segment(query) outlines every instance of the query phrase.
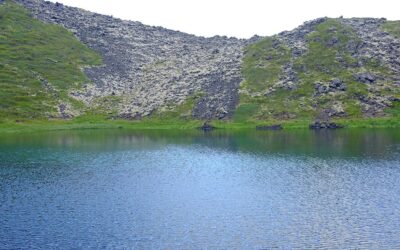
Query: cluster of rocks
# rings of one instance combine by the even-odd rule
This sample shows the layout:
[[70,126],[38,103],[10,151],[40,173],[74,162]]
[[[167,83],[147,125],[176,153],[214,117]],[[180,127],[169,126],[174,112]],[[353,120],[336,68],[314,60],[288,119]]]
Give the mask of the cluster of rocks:
[[348,19],[340,19],[341,23],[350,27],[357,35],[361,39],[357,42],[349,43],[347,47],[348,51],[352,54],[352,56],[358,59],[358,63],[363,67],[364,58],[372,58],[381,65],[385,65],[393,72],[391,80],[400,80],[400,40],[382,29],[382,24],[383,26],[387,20],[383,18],[379,19],[373,18],[352,18]]
[[372,84],[376,82],[377,78],[376,76],[368,72],[363,72],[361,73],[357,73],[353,75],[356,81],[363,83],[365,83]]
[[298,81],[298,77],[297,73],[294,69],[293,58],[292,58],[291,62],[288,63],[284,65],[282,69],[282,73],[280,77],[280,80],[278,84],[275,85],[280,86],[278,85],[282,86],[284,89],[288,89],[291,90],[296,88],[297,86]]
[[317,96],[333,92],[344,91],[346,91],[346,86],[344,82],[340,79],[336,78],[327,83],[325,82],[316,82],[315,85],[315,92],[314,96]]
[[[365,59],[372,59],[378,64],[387,68],[389,73],[384,75],[378,75],[373,72],[360,72],[353,75],[355,80],[361,83],[372,85],[380,85],[393,90],[399,87],[396,83],[400,82],[400,40],[389,33],[384,31],[382,27],[385,23],[387,19],[361,18],[352,18],[350,19],[340,19],[342,23],[351,27],[360,39],[356,46],[348,46],[348,49],[351,53],[353,57],[358,59],[358,66],[362,67],[367,63]],[[370,117],[374,117],[384,115],[384,110],[392,105],[397,100],[391,94],[382,95],[380,91],[376,91],[376,88],[369,88],[370,92],[368,95],[362,95],[358,97],[361,104],[363,114]]]
[[339,101],[334,101],[328,108],[322,109],[319,115],[318,116],[319,118],[323,118],[326,120],[335,117],[343,117],[347,116],[343,103]]
[[296,59],[304,55],[308,50],[308,43],[307,38],[310,33],[314,32],[317,26],[327,20],[327,18],[319,18],[314,20],[305,22],[304,24],[291,31],[285,31],[278,34],[277,37],[282,42],[291,49],[293,59]]
[[368,95],[361,95],[358,97],[361,104],[361,109],[365,116],[372,117],[380,116],[385,115],[383,111],[387,108],[392,106],[394,101],[397,101],[397,98],[389,97],[378,94],[372,95],[374,94],[370,94]]
[[[344,68],[348,68],[349,72],[353,72],[354,81],[368,85],[367,86],[368,95],[363,95],[355,96],[361,107],[361,110],[365,116],[372,117],[381,116],[385,114],[385,110],[398,100],[391,94],[383,94],[382,88],[393,90],[400,86],[400,39],[387,32],[382,28],[387,19],[365,18],[337,18],[336,20],[349,29],[349,39],[346,45],[346,51],[341,51],[341,53],[348,53],[354,60],[351,64],[339,53],[336,59]],[[327,20],[327,18],[321,18],[308,22],[291,31],[280,32],[276,37],[288,47],[292,52],[291,62],[282,66],[282,75],[277,85],[286,89],[291,89],[296,88],[299,80],[293,66],[296,59],[305,55],[308,50],[308,36],[316,31],[316,26]],[[331,81],[325,82],[319,81],[314,83],[315,90],[314,97],[330,94],[344,94],[347,90],[346,84],[340,79],[332,79]],[[343,107],[340,102],[335,102],[335,105],[327,109],[323,110],[324,115],[330,117],[334,116],[338,117],[342,117],[346,115]],[[371,61],[380,66],[389,69],[385,72],[375,72],[365,71]],[[325,42],[327,48],[335,46],[339,43],[338,37],[334,36]],[[331,27],[329,31],[333,34],[337,31],[336,27]],[[324,68],[319,69],[324,72]]]
[[177,106],[183,104],[189,97],[198,93],[202,93],[202,97],[196,103],[193,112],[194,117],[203,119],[220,118],[229,118],[235,109],[238,102],[238,89],[242,79],[240,70],[243,51],[249,41],[238,39],[218,36],[210,38],[199,37],[158,27],[147,26],[137,22],[120,20],[112,17],[93,13],[80,9],[40,0],[15,0],[25,6],[38,19],[45,22],[59,24],[70,30],[86,45],[101,54],[104,65],[100,67],[85,68],[86,73],[93,83],[86,84],[83,89],[70,92],[73,97],[83,101],[90,105],[94,105],[99,98],[109,96],[120,96],[121,100],[117,109],[121,117],[128,118],[139,118],[150,114],[167,106]]
[[298,84],[298,75],[294,67],[294,62],[300,57],[306,54],[308,50],[308,43],[307,38],[309,34],[315,31],[316,26],[326,21],[328,18],[319,18],[314,20],[306,22],[302,25],[295,29],[291,31],[286,31],[279,33],[276,37],[279,41],[289,48],[291,52],[291,57],[290,62],[284,65],[282,74],[279,81],[278,85],[286,89],[295,89]]

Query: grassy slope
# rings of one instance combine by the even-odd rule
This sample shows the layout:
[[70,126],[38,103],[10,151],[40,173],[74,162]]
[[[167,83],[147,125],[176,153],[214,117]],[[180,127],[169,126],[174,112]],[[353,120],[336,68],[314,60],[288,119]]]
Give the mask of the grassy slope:
[[[290,51],[277,41],[274,46],[275,37],[267,38],[258,43],[251,45],[246,49],[243,65],[243,73],[246,79],[242,85],[241,100],[234,117],[235,122],[241,122],[256,123],[262,121],[266,123],[293,123],[309,123],[313,120],[325,109],[340,102],[347,114],[348,122],[341,118],[342,123],[354,126],[356,122],[361,124],[373,122],[371,119],[363,119],[361,108],[356,96],[368,94],[365,84],[356,82],[353,77],[353,73],[363,71],[377,72],[381,75],[388,75],[387,69],[365,58],[366,63],[360,68],[345,48],[349,42],[357,43],[359,40],[352,30],[342,25],[334,19],[328,19],[327,21],[318,25],[315,32],[308,35],[308,53],[292,62],[299,79],[299,85],[293,89],[275,88],[275,91],[266,96],[261,94],[268,91],[279,80],[279,76],[284,74],[282,67],[290,61]],[[337,92],[326,95],[315,96],[314,82],[328,82],[334,78],[338,78],[346,82],[347,90],[342,92]],[[376,119],[381,125],[383,121],[396,120],[399,114],[397,105],[388,111],[386,118]],[[393,32],[399,32],[398,23],[392,22],[383,27]],[[338,39],[334,45],[328,45],[332,39]],[[387,126],[393,126],[393,122],[389,122]]]
[[[196,100],[202,94],[197,94],[178,107],[169,107],[167,111],[154,113],[151,117],[138,121],[111,120],[108,115],[102,114],[102,106],[98,104],[95,108],[86,109],[81,103],[68,97],[67,92],[72,88],[79,88],[81,84],[88,81],[81,68],[90,65],[97,65],[101,63],[101,59],[99,55],[92,51],[75,38],[72,33],[60,26],[43,23],[31,17],[27,10],[21,6],[11,1],[6,1],[0,8],[0,133],[8,132],[67,129],[106,128],[116,128],[120,127],[166,129],[172,128],[177,129],[198,127],[202,122],[190,120],[191,111]],[[48,120],[48,117],[57,115],[57,106],[60,100],[71,104],[84,111],[83,115],[71,120],[60,120],[54,119]],[[97,101],[103,105],[115,105],[116,99],[106,97]],[[51,89],[46,88],[47,82]]]
[[398,38],[400,38],[400,21],[387,21],[383,26],[382,28],[387,32],[391,33],[393,35]]
[[[38,119],[56,115],[56,106],[60,100],[67,102],[73,102],[67,95],[68,89],[78,87],[84,82],[88,80],[81,70],[82,67],[101,63],[101,58],[76,39],[73,34],[60,26],[45,24],[31,17],[29,13],[21,6],[7,0],[6,3],[0,6],[0,119]],[[46,89],[44,84],[50,82],[50,86]]]

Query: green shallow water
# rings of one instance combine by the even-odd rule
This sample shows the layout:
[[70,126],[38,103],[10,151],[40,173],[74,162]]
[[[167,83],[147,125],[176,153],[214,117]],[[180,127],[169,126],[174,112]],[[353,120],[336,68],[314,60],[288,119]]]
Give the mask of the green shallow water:
[[0,249],[19,248],[65,249],[76,248],[199,249],[332,248],[336,249],[361,248],[393,249],[400,248],[400,165],[400,132],[392,129],[366,130],[315,131],[306,130],[269,132],[245,131],[216,131],[209,133],[197,131],[143,131],[109,130],[68,131],[0,136]]

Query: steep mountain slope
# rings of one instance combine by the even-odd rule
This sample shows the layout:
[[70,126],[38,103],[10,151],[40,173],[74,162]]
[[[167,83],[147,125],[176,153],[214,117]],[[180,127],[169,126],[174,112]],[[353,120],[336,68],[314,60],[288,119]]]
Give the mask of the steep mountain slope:
[[[25,6],[38,19],[48,23],[60,24],[73,32],[84,43],[102,55],[104,64],[102,67],[94,67],[85,71],[94,84],[85,85],[82,90],[70,94],[90,106],[99,106],[106,112],[114,112],[124,118],[138,118],[152,114],[158,111],[167,111],[184,104],[189,99],[196,95],[197,99],[193,111],[193,115],[198,118],[224,118],[233,112],[238,101],[237,91],[241,80],[240,67],[242,52],[247,41],[231,38],[221,37],[205,38],[199,37],[158,27],[145,26],[138,22],[124,21],[107,16],[96,14],[79,9],[37,0],[18,0],[17,2]],[[106,100],[110,98],[118,100],[110,105]]]
[[170,119],[218,119],[231,120],[242,123],[259,122],[275,122],[297,120],[311,121],[317,119],[327,120],[341,118],[396,117],[400,116],[400,23],[383,19],[359,18],[323,18],[308,22],[292,31],[286,31],[274,36],[263,38],[257,37],[247,40],[223,37],[204,38],[162,28],[147,26],[137,22],[127,21],[41,0],[0,0],[0,44],[1,116],[28,118],[53,117],[69,118],[89,114],[102,114],[108,118],[139,119],[144,117]]
[[400,97],[400,42],[397,38],[399,23],[395,22],[387,22],[383,19],[339,19],[323,18],[307,23],[293,31],[281,33],[275,36],[266,38],[261,41],[250,46],[246,49],[243,66],[243,72],[245,80],[241,90],[241,103],[234,119],[241,121],[258,120],[316,119],[373,117],[398,114]]

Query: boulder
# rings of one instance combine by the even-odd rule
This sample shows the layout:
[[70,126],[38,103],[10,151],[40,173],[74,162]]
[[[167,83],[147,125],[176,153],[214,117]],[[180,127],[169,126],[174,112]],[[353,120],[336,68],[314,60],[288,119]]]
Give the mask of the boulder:
[[345,91],[346,89],[346,85],[341,79],[335,78],[336,79],[332,79],[329,83],[323,82],[316,82],[314,85],[314,87],[316,91],[315,95],[319,95],[326,94],[332,92],[341,91]]
[[346,86],[344,82],[340,79],[337,78],[333,79],[332,79],[329,85],[330,89],[337,91],[344,91],[346,90]]
[[315,85],[316,95],[319,95],[324,94],[329,92],[329,86],[324,84],[320,82],[316,82]]
[[356,81],[363,83],[369,83],[369,84],[377,82],[376,81],[376,76],[372,75],[371,73],[365,72],[364,73],[360,73],[356,74],[353,75]]
[[283,129],[282,125],[278,124],[274,125],[270,125],[262,126],[256,126],[256,130],[261,131],[271,130],[274,131],[282,130]]

